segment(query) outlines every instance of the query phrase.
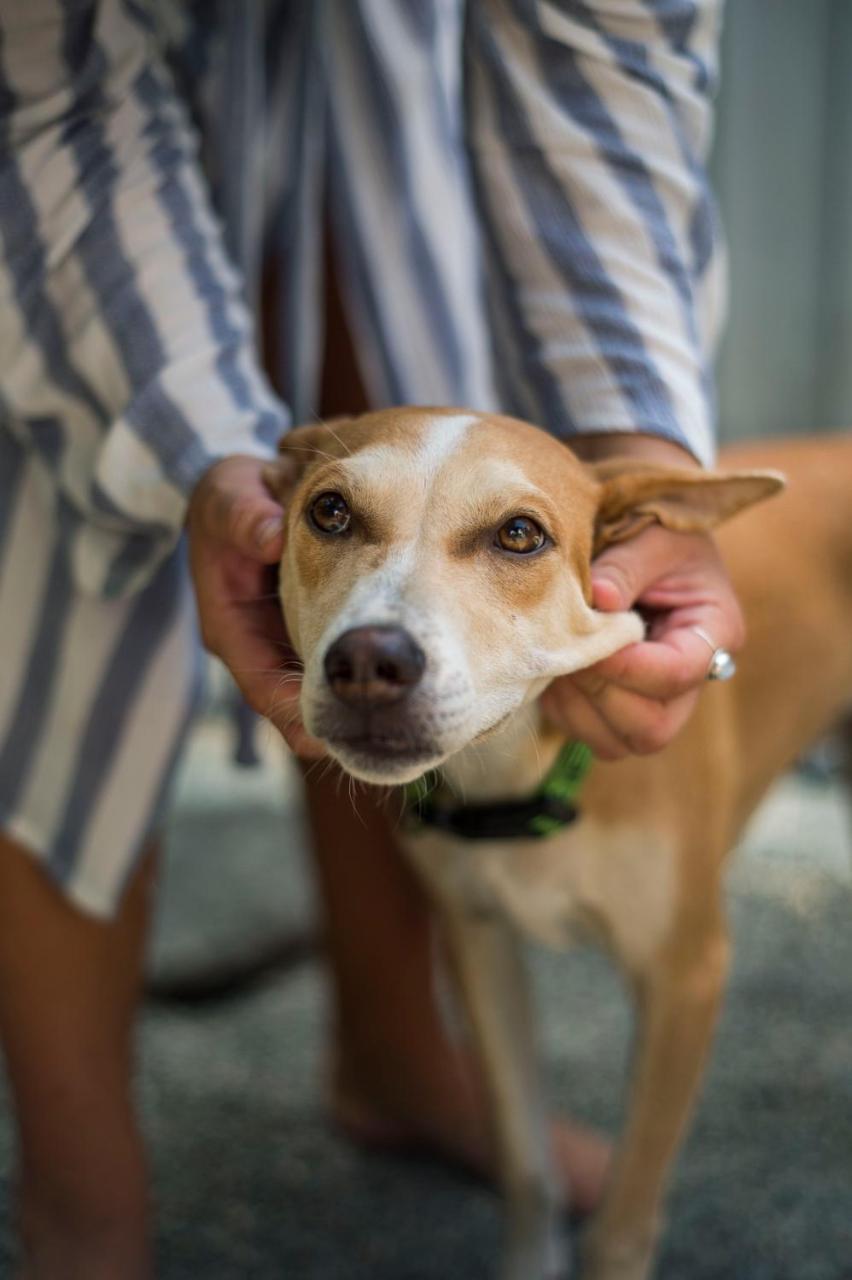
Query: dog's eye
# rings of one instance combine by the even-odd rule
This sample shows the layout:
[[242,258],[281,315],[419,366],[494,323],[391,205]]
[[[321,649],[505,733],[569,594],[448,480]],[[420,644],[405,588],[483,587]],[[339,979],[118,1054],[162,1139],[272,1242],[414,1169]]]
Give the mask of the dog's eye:
[[545,545],[546,535],[539,525],[531,519],[523,516],[516,516],[507,521],[501,526],[496,535],[496,545],[503,550],[517,554],[529,554],[539,550]]
[[309,508],[309,516],[311,521],[316,528],[324,533],[336,535],[345,533],[349,528],[351,521],[351,512],[342,495],[336,492],[324,492],[314,499]]

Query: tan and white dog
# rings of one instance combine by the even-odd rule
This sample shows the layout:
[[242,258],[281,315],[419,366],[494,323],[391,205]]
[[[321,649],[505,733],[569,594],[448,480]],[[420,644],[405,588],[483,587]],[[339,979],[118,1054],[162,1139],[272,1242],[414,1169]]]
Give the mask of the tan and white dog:
[[534,794],[563,744],[541,720],[536,698],[553,677],[590,665],[643,635],[636,614],[603,614],[589,607],[592,554],[655,520],[677,530],[706,529],[782,488],[774,466],[792,477],[787,494],[738,518],[720,539],[748,617],[749,639],[733,682],[708,686],[688,727],[659,754],[594,766],[581,792],[579,820],[545,839],[467,840],[430,828],[406,836],[407,851],[440,911],[458,981],[489,1085],[508,1214],[503,1280],[537,1280],[568,1274],[522,966],[521,933],[558,948],[583,938],[599,942],[615,957],[635,996],[639,1021],[628,1118],[603,1204],[585,1239],[582,1280],[642,1280],[651,1270],[666,1180],[686,1124],[708,1050],[729,961],[721,881],[724,858],[770,781],[852,700],[852,527],[848,514],[852,440],[842,439],[729,452],[725,473],[582,465],[562,443],[523,422],[454,410],[412,409],[381,412],[298,430],[287,437],[268,481],[289,503],[281,592],[288,631],[305,665],[300,708],[306,725],[350,775],[376,783],[396,785],[438,769],[442,788],[478,803]]

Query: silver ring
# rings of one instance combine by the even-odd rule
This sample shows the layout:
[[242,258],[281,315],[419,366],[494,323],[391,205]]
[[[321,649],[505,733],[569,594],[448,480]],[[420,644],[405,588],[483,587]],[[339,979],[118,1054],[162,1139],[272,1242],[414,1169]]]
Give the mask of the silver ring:
[[702,628],[692,625],[691,629],[707,644],[711,651],[711,657],[705,678],[709,681],[726,681],[732,678],[736,672],[736,664],[730,652],[724,648],[717,646],[708,634]]

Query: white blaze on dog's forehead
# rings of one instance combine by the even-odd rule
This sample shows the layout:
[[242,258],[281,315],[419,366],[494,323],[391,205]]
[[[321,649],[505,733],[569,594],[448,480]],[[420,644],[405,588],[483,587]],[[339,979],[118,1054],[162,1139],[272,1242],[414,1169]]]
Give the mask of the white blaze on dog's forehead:
[[425,420],[422,428],[402,437],[397,444],[380,443],[361,450],[346,460],[347,469],[370,476],[380,476],[389,469],[398,468],[403,458],[407,470],[411,467],[421,481],[430,481],[445,462],[460,446],[468,430],[479,420],[477,415],[438,416]]
[[430,476],[436,474],[446,461],[460,446],[469,429],[480,419],[475,415],[455,415],[435,418],[421,437],[418,449],[417,463]]

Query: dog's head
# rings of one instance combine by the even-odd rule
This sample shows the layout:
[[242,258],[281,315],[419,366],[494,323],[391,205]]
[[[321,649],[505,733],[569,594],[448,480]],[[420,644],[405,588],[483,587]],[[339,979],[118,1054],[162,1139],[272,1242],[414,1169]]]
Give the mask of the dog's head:
[[642,636],[642,624],[635,614],[597,612],[590,605],[590,563],[594,552],[655,520],[680,529],[706,528],[777,488],[779,480],[765,475],[718,476],[706,473],[615,466],[598,472],[581,464],[563,443],[527,424],[503,417],[452,410],[419,408],[387,411],[295,430],[282,440],[280,461],[269,468],[268,483],[288,506],[280,595],[291,640],[303,661],[302,712],[306,727],[352,775],[385,784],[411,780],[501,725],[554,678],[594,663]]

